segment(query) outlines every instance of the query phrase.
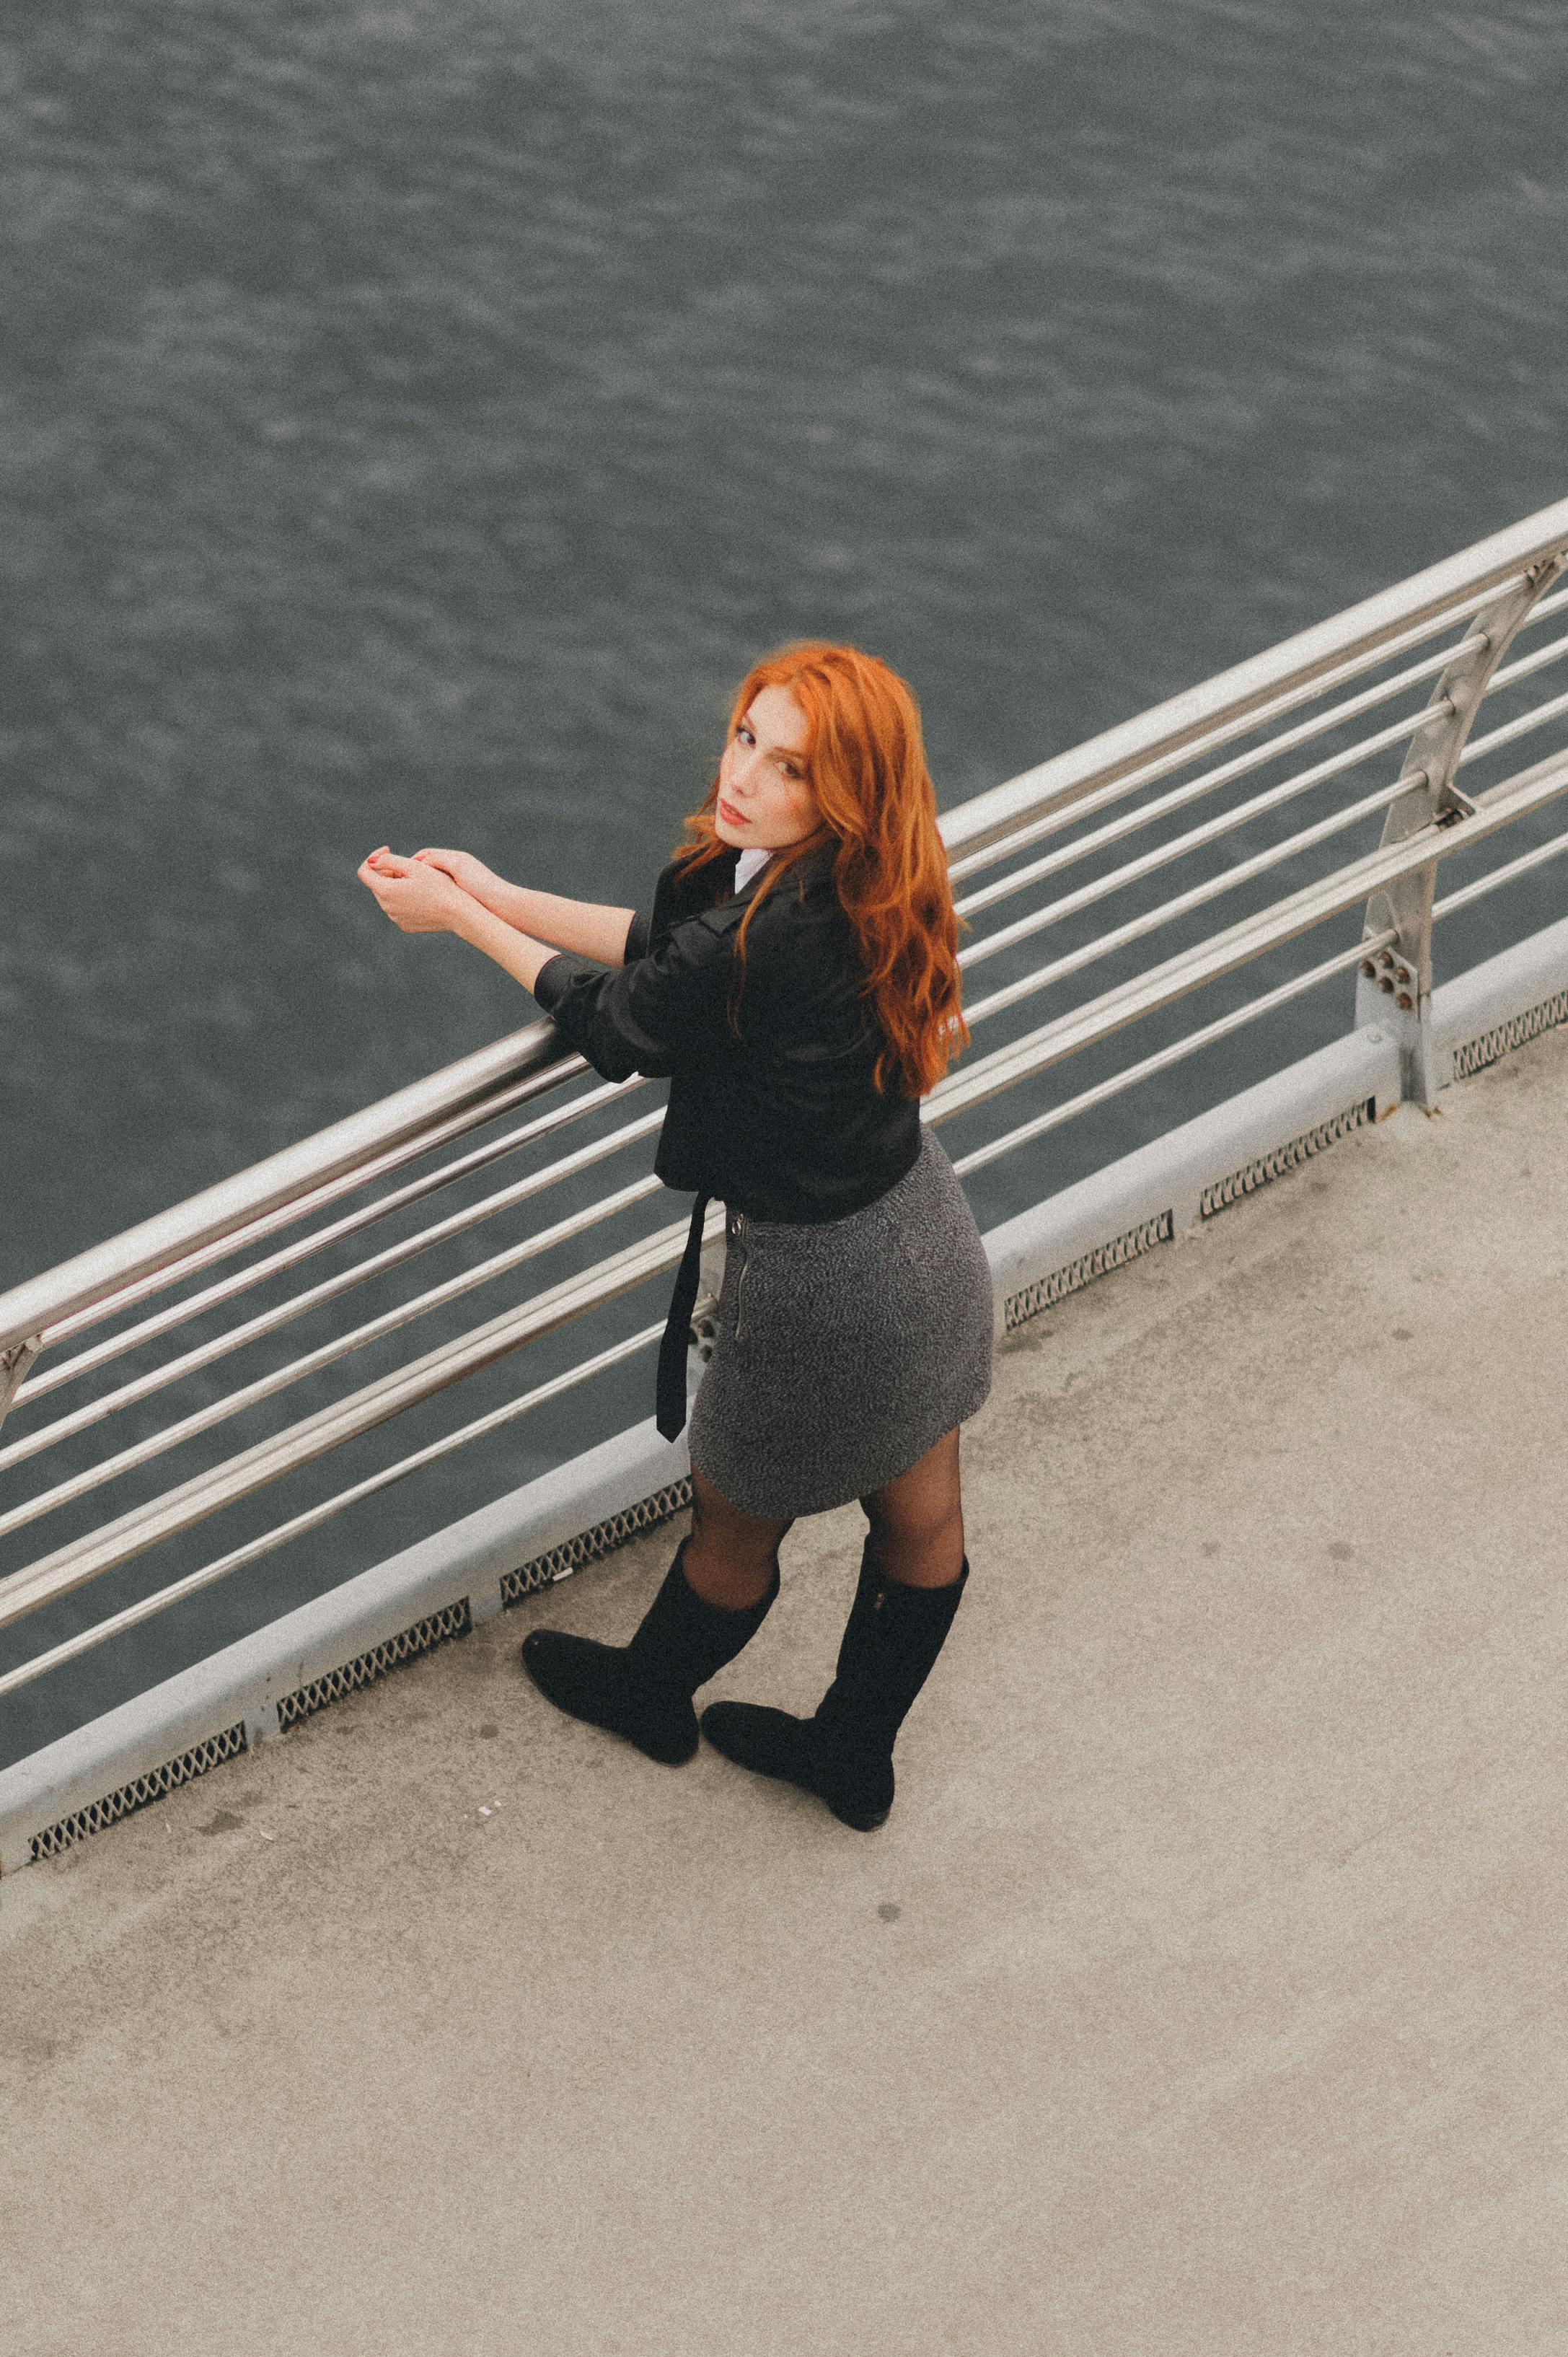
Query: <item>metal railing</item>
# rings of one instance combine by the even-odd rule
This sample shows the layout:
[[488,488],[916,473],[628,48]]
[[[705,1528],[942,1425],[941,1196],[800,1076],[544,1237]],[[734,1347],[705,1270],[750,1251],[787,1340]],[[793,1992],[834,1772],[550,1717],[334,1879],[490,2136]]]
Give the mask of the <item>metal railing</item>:
[[[1486,770],[1518,742],[1568,718],[1568,693],[1520,694],[1568,660],[1568,631],[1514,653],[1520,635],[1568,610],[1567,500],[947,813],[941,822],[961,913],[974,933],[961,953],[967,975],[999,960],[1001,979],[965,1005],[971,1027],[1008,1035],[951,1072],[924,1103],[931,1124],[965,1117],[1187,998],[1226,985],[1221,1011],[954,1155],[960,1175],[998,1160],[1353,969],[1358,1026],[1377,1022],[1400,1043],[1405,1094],[1430,1104],[1436,1084],[1430,1015],[1433,925],[1568,850],[1568,832],[1549,835],[1437,899],[1439,864],[1531,821],[1568,790],[1568,740],[1509,775]],[[434,1249],[650,1140],[660,1108],[618,1120],[620,1103],[646,1082],[580,1085],[589,1068],[541,1020],[0,1297],[0,1410],[45,1412],[0,1442],[2,1477]],[[3,1629],[417,1405],[671,1272],[685,1242],[685,1213],[0,1578]],[[403,1329],[660,1195],[652,1174],[639,1176],[324,1342],[20,1499],[0,1495],[0,1539],[70,1505]],[[496,1407],[38,1653],[0,1677],[1,1697],[650,1346],[663,1329],[658,1318],[581,1357]],[[522,1177],[56,1414],[45,1403],[436,1194],[535,1148],[544,1156]],[[1291,944],[1359,909],[1360,936],[1260,987],[1251,978]],[[558,1132],[607,1116],[609,1125],[565,1153],[550,1147]],[[1136,964],[1144,944],[1173,926],[1187,936],[1155,963]],[[1217,931],[1195,934],[1194,920],[1230,899],[1243,910]],[[1380,819],[1380,841],[1346,860],[1342,838]],[[1175,866],[1193,879],[1161,899],[1145,888]],[[1030,1028],[1026,1006],[1048,989],[1063,1004]],[[482,1130],[482,1138],[406,1178],[396,1176]],[[1505,697],[1509,716],[1478,732],[1483,704]],[[1024,947],[1048,932],[1062,945],[1040,963]],[[144,1307],[198,1276],[208,1280],[163,1308]],[[1021,911],[985,931],[976,921],[1016,900]]]

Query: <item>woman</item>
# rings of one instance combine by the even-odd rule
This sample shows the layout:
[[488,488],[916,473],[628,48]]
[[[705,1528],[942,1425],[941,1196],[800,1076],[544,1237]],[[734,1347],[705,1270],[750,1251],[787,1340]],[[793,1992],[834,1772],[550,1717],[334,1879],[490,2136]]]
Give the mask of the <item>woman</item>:
[[607,1079],[669,1075],[671,1088],[655,1168],[664,1182],[699,1196],[660,1360],[659,1428],[673,1439],[684,1419],[687,1336],[707,1198],[726,1203],[726,1251],[714,1349],[691,1413],[693,1523],[646,1617],[624,1648],[538,1629],[521,1648],[530,1677],[556,1706],[675,1764],[698,1749],[694,1695],[756,1632],[779,1589],[778,1547],[795,1518],[859,1499],[870,1527],[833,1681],[811,1719],[740,1702],[704,1710],[701,1729],[732,1760],[813,1792],[848,1826],[875,1828],[893,1804],[893,1742],[944,1641],[968,1577],[960,1490],[960,1429],[991,1388],[992,1293],[985,1253],[959,1182],[918,1106],[968,1035],[961,1011],[955,919],[914,695],[891,669],[853,648],[808,641],[757,665],[737,695],[715,782],[656,887],[651,918],[513,888],[460,852],[372,853],[359,873],[403,931],[451,930],[495,959],[552,1013],[564,1040]]

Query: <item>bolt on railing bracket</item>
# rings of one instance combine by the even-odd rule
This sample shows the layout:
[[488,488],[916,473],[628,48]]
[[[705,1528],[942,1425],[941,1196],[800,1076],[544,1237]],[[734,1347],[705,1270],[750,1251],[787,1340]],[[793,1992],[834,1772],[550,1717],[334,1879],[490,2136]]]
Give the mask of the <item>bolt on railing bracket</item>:
[[719,1303],[717,1294],[711,1291],[703,1294],[694,1303],[691,1319],[689,1347],[704,1365],[712,1357],[717,1338]]
[[22,1381],[42,1349],[42,1336],[35,1335],[18,1341],[0,1351],[0,1426],[4,1423],[5,1415]]
[[[1447,830],[1476,815],[1476,804],[1455,783],[1461,755],[1484,696],[1513,639],[1544,592],[1568,565],[1568,551],[1558,551],[1530,567],[1520,581],[1474,618],[1458,650],[1434,686],[1431,701],[1410,744],[1382,833],[1381,845],[1402,842],[1424,830]],[[1402,1096],[1430,1110],[1448,1072],[1441,1071],[1431,1023],[1433,912],[1437,861],[1373,895],[1367,906],[1363,934],[1369,940],[1395,931],[1395,944],[1363,959],[1358,971],[1355,1022],[1358,1029],[1379,1026],[1401,1050]]]

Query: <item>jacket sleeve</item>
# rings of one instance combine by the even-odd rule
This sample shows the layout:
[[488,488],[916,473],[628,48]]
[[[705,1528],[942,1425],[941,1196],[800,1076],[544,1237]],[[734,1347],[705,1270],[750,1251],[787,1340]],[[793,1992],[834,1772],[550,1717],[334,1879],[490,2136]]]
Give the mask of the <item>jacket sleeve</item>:
[[[537,1002],[555,1021],[564,1041],[606,1079],[618,1082],[636,1073],[658,1078],[709,1062],[727,1035],[726,1008],[734,922],[724,911],[710,911],[674,926],[657,953],[636,957],[618,969],[607,969],[573,952],[559,952],[542,967],[532,987]],[[636,945],[639,920],[628,933],[628,952]]]

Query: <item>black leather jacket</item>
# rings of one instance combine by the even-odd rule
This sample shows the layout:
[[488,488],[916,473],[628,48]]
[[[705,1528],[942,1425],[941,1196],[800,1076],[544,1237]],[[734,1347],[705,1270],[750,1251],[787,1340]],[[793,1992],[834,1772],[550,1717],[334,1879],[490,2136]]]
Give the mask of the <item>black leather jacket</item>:
[[671,1092],[654,1168],[667,1187],[714,1196],[756,1220],[819,1223],[861,1211],[908,1173],[921,1147],[918,1101],[903,1095],[896,1071],[880,1095],[871,1079],[881,1038],[868,1001],[857,941],[833,886],[832,843],[814,850],[769,895],[748,930],[737,1039],[726,1021],[735,936],[759,877],[736,895],[734,850],[685,878],[673,861],[659,875],[650,919],[633,917],[622,968],[610,970],[574,952],[559,952],[539,972],[532,992],[568,1043],[607,1080],[670,1076]]

